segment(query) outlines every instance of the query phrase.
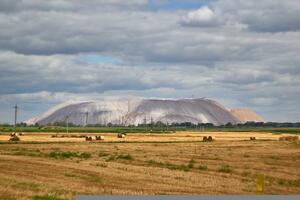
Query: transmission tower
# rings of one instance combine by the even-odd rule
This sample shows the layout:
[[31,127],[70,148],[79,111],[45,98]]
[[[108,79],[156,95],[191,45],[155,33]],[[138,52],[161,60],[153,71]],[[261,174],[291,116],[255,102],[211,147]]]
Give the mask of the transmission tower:
[[14,123],[14,127],[16,130],[17,120],[18,109],[19,107],[17,105],[17,103],[14,107],[15,111]]

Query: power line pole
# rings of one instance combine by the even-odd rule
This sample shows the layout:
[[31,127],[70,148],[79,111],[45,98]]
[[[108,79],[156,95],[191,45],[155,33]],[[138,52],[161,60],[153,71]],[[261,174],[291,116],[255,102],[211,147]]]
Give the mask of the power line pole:
[[17,103],[14,107],[15,111],[14,125],[14,129],[16,129],[17,121],[17,113],[19,106],[18,108]]
[[89,113],[87,111],[86,113],[86,117],[85,126],[89,125],[88,124],[88,117]]

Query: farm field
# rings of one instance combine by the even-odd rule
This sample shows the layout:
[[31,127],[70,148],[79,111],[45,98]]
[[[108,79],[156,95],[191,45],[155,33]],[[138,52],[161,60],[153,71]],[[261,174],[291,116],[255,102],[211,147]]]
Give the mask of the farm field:
[[[117,138],[117,133],[53,133],[31,133],[25,132],[21,137],[21,142],[86,142],[85,136],[90,136],[94,137],[98,135],[101,135],[105,137],[105,140],[100,143],[111,142],[198,142],[202,141],[204,136],[212,136],[215,140],[219,141],[230,140],[249,140],[250,136],[260,140],[278,140],[282,136],[288,136],[293,134],[276,134],[265,132],[208,132],[196,132],[182,131],[180,132],[163,134],[161,133],[157,134],[145,133],[127,133],[125,138]],[[9,133],[5,133],[0,135],[0,141],[4,142],[8,141],[10,137]]]
[[[84,135],[94,136],[99,134],[92,133],[88,134],[76,133],[68,134],[40,133],[32,133],[28,132],[23,135],[20,143],[8,142],[9,137],[8,133],[0,135],[0,199],[73,199],[77,194],[138,195],[187,194],[256,194],[256,179],[258,174],[263,174],[265,178],[265,194],[300,194],[300,141],[278,141],[279,137],[289,134],[274,134],[266,132],[207,132],[180,132],[164,134],[147,134],[143,133],[127,134],[125,138],[117,138],[116,133],[104,133],[105,141],[89,142],[85,141]],[[212,142],[202,142],[202,136],[211,136],[216,140]],[[257,138],[250,142],[249,136]]]

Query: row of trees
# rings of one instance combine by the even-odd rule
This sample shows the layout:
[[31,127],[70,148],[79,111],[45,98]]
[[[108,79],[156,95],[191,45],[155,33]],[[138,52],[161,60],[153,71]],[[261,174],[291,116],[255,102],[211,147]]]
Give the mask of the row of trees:
[[[135,125],[125,126],[128,127],[161,127],[182,128],[274,128],[295,127],[300,127],[300,122],[294,123],[284,122],[286,123],[274,122],[248,122],[240,124],[236,124],[228,123],[224,125],[216,126],[214,124],[210,123],[201,123],[195,124],[190,122],[178,123],[171,123],[169,124],[158,121],[159,122],[154,122],[147,124],[140,124],[136,126]],[[85,126],[87,127],[118,127],[123,126],[119,124],[115,124],[109,123],[105,125],[103,124],[89,124]],[[17,127],[43,127],[38,124],[37,123],[33,125],[28,125],[25,123],[19,123],[18,122]],[[67,126],[67,122],[56,122],[54,123],[49,124],[46,126],[59,126],[63,127]],[[80,127],[82,126],[78,125],[72,123],[68,123],[69,128],[70,127]],[[6,124],[0,124],[0,126],[5,127],[11,127],[14,125]]]

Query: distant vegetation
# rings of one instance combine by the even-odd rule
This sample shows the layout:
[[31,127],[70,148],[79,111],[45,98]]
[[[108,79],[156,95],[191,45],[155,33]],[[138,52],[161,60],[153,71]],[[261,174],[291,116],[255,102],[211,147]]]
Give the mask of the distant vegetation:
[[57,197],[52,195],[47,195],[41,196],[37,195],[33,197],[33,200],[59,200],[61,199]]
[[[75,133],[103,133],[107,132],[114,133],[120,133],[124,132],[129,133],[172,133],[178,131],[195,131],[199,132],[204,131],[209,132],[207,131],[236,132],[250,132],[248,131],[264,132],[266,131],[274,133],[283,133],[300,134],[300,122],[296,123],[281,123],[269,122],[265,123],[261,122],[249,122],[242,124],[233,124],[229,123],[225,125],[215,126],[210,123],[204,123],[194,124],[189,122],[183,123],[177,123],[167,124],[160,122],[155,123],[147,124],[141,124],[137,126],[132,125],[130,126],[123,126],[111,124],[103,125],[98,124],[94,125],[81,126],[68,123],[68,132]],[[58,123],[50,124],[42,126],[37,124],[28,126],[24,123],[19,123],[15,129],[13,125],[5,124],[0,124],[0,132],[11,132],[15,131],[26,132],[48,132],[63,133],[67,131],[67,125],[64,123]]]
[[67,152],[61,151],[51,151],[48,156],[52,158],[59,159],[65,159],[74,157],[77,158],[87,159],[91,157],[91,154],[86,152],[81,153],[75,152],[65,151]]

